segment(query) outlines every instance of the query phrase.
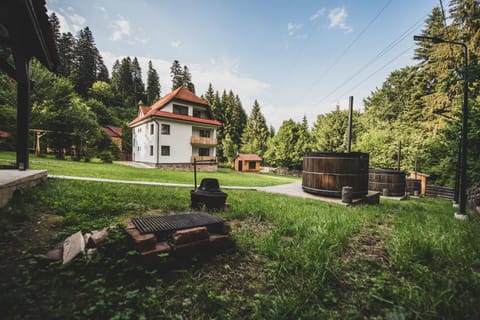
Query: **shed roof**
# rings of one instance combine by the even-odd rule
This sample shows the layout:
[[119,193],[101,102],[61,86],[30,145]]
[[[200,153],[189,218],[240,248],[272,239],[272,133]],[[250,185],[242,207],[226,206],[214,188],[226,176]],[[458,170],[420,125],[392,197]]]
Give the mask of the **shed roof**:
[[114,126],[108,125],[104,127],[103,128],[104,132],[108,134],[110,137],[121,138],[122,136],[122,128]]
[[245,161],[260,161],[263,159],[258,156],[259,155],[253,154],[238,154],[236,158],[239,158]]

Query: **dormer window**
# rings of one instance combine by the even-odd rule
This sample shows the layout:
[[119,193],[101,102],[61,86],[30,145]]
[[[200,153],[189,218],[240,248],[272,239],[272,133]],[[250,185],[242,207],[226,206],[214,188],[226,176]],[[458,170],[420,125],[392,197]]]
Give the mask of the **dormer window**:
[[174,104],[173,107],[173,113],[175,114],[184,115],[188,115],[188,107],[183,106]]

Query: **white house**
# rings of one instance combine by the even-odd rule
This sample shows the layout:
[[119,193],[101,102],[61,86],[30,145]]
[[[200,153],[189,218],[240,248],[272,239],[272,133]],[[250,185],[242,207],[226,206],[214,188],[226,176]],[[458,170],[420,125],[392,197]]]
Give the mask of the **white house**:
[[222,124],[214,119],[208,103],[184,87],[180,87],[159,100],[150,107],[139,107],[137,117],[127,125],[132,128],[132,161],[152,164],[159,168],[186,170],[191,169],[194,159],[201,160],[212,160],[212,165],[200,167],[204,170],[216,170],[216,149],[217,141],[216,136],[217,130]]

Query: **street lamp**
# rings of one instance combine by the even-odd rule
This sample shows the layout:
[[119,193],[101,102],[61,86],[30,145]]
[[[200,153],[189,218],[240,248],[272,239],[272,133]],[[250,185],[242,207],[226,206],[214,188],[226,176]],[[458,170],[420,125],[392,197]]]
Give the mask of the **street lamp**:
[[465,43],[445,40],[437,37],[419,36],[414,36],[414,41],[429,41],[435,44],[441,43],[445,43],[462,46],[464,50],[463,91],[462,123],[461,140],[461,144],[460,148],[461,152],[460,163],[460,175],[459,192],[460,203],[459,214],[455,213],[455,218],[462,219],[460,220],[468,219],[466,212],[466,203],[467,171],[467,149],[468,117],[468,80],[467,76],[468,56],[468,49]]

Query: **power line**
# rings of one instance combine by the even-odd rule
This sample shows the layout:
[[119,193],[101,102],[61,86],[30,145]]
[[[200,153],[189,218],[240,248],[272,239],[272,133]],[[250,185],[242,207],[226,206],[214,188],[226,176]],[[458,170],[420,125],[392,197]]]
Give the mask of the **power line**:
[[363,35],[368,29],[379,17],[390,4],[393,0],[389,0],[379,11],[376,15],[365,27],[357,36],[344,50],[330,66],[322,73],[321,74],[319,78],[313,81],[313,82],[307,91],[307,93],[310,92],[315,85],[317,83],[337,65],[340,61],[353,46]]
[[354,90],[364,83],[366,81],[373,77],[376,74],[384,69],[392,63],[397,59],[409,51],[414,48],[415,45],[412,45],[403,51],[385,64],[381,67],[372,73],[361,81],[356,84],[355,86],[351,87],[343,93],[342,92],[342,96],[343,96]]
[[390,51],[399,44],[406,38],[416,31],[416,30],[423,21],[426,16],[423,16],[418,20],[406,30],[398,37],[383,49],[374,57],[364,65],[356,71],[353,75],[349,76],[346,80],[336,87],[320,100],[326,100],[341,88],[350,82],[362,72],[376,62]]

